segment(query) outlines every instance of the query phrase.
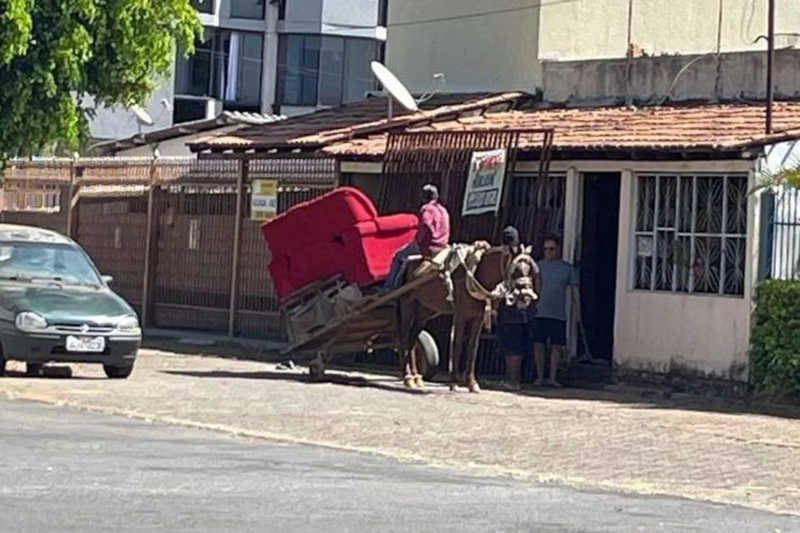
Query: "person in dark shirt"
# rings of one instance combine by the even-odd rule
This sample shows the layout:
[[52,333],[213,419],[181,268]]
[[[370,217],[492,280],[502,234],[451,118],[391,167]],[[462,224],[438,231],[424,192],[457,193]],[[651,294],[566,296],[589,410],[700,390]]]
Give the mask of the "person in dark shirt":
[[450,237],[450,219],[448,211],[439,201],[438,189],[432,183],[423,187],[422,192],[424,202],[420,209],[419,218],[419,227],[414,241],[402,248],[394,255],[389,274],[385,282],[384,290],[392,290],[400,286],[404,264],[410,256],[420,254],[424,257],[429,259],[448,246]]
[[[504,298],[507,288],[502,282],[493,292],[493,296],[500,301],[497,316],[497,346],[505,361],[505,371],[502,386],[510,390],[520,390],[522,357],[532,357],[533,340],[532,327],[536,314],[535,304],[523,308],[513,305],[509,305]],[[520,253],[520,242],[518,230],[510,225],[503,230],[502,243],[508,248],[510,257],[514,257]],[[540,286],[538,266],[534,262],[532,274],[537,280],[535,284],[538,292]]]

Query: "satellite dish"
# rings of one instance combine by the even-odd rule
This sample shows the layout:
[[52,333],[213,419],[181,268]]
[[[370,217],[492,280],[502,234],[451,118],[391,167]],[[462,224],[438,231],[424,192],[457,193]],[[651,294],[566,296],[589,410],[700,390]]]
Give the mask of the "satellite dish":
[[130,111],[135,115],[138,121],[142,124],[149,126],[153,125],[154,121],[148,112],[138,105],[134,104],[129,107]]
[[381,63],[373,60],[370,65],[373,73],[383,86],[386,91],[392,96],[404,107],[408,110],[414,112],[419,110],[417,103],[409,91],[395,75]]

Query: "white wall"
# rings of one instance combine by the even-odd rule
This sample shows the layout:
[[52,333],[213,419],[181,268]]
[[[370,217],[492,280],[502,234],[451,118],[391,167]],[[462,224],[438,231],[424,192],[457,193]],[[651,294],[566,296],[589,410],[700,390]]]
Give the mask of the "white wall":
[[[754,43],[755,38],[767,32],[767,0],[684,0],[632,0],[631,40],[650,55],[707,53],[716,51],[719,37],[721,52],[765,50],[765,42]],[[561,60],[615,58],[626,56],[628,40],[629,1],[625,0],[576,0],[568,2],[543,3],[540,36],[540,58]],[[797,32],[800,25],[800,3],[795,0],[776,0],[776,32]],[[791,44],[787,39],[779,39],[778,45]],[[720,6],[722,19],[720,36]]]
[[[378,37],[376,30],[378,22],[378,0],[325,0],[322,13],[323,24],[321,30],[324,34],[366,37],[374,39]],[[352,26],[363,26],[363,28],[347,27]]]
[[422,92],[431,86],[434,73],[444,73],[447,81],[446,92],[520,89],[530,91],[540,84],[540,69],[538,61],[538,48],[539,8],[528,8],[513,12],[419,24],[399,25],[408,22],[460,16],[496,10],[521,8],[533,4],[530,0],[475,0],[468,2],[461,0],[405,0],[389,2],[389,23],[387,43],[387,66],[414,92]]
[[385,40],[385,34],[377,27],[378,21],[378,0],[304,0],[297,2],[287,2],[285,19],[278,24],[278,31],[282,33],[303,33],[358,37]]
[[102,107],[98,108],[96,117],[90,122],[90,135],[96,139],[115,139],[128,137],[140,132],[144,133],[172,126],[172,111],[162,106],[161,101],[166,100],[171,107],[173,100],[174,79],[172,74],[161,83],[144,106],[143,106],[154,120],[154,124],[150,126],[140,126],[135,117],[125,106],[117,106],[110,108]]
[[277,4],[267,3],[267,32],[264,37],[263,63],[262,80],[262,88],[261,92],[262,96],[261,109],[261,113],[272,113],[276,98],[276,83],[278,63]]
[[267,1],[265,8],[265,19],[230,18],[231,5],[229,1],[225,0],[215,0],[215,12],[212,14],[199,13],[200,20],[204,26],[211,26],[244,31],[264,31],[268,29],[268,25],[271,20],[277,18],[277,5]]
[[156,145],[145,145],[118,151],[114,156],[119,157],[153,157],[153,149],[157,148],[161,157],[170,157],[174,156],[189,157],[196,157],[196,154],[192,153],[186,145],[187,143],[195,141],[201,138],[213,135],[225,134],[236,130],[243,127],[243,125],[233,125],[227,127],[214,130],[163,141]]
[[[430,87],[433,74],[440,72],[447,74],[447,91],[469,91],[517,89],[531,91],[542,84],[540,61],[555,61],[624,58],[628,48],[629,0],[580,0],[541,2],[541,8],[524,8],[535,4],[529,0],[405,0],[389,2],[389,22],[387,48],[387,64],[415,93]],[[766,31],[766,0],[724,0],[720,9],[720,0],[631,0],[633,8],[630,20],[631,41],[651,56],[701,54],[715,52],[764,51],[765,42],[752,42]],[[797,32],[800,27],[800,3],[795,0],[776,0],[776,32]],[[734,91],[736,86],[749,83],[749,78],[740,78],[731,73],[724,80]],[[800,43],[800,38],[778,37],[778,47]],[[458,18],[467,15],[505,10],[516,10],[469,18]],[[404,24],[410,22],[448,18],[424,24]],[[698,65],[695,70],[684,75],[688,80],[702,65]],[[712,81],[715,68],[710,69]]]
[[[632,289],[631,258],[635,171],[627,170],[622,175],[621,189],[616,301],[614,360],[617,365],[625,368],[665,373],[671,370],[712,377],[745,381],[747,377],[753,271],[754,264],[753,257],[758,252],[754,214],[757,200],[751,197],[748,203],[748,260],[745,269],[745,293],[743,297],[733,297],[641,291]],[[720,171],[752,171],[752,165],[745,162],[734,162],[724,166],[710,165]],[[687,164],[691,172],[701,172],[697,165]],[[665,172],[677,172],[666,164],[661,170]]]
[[[632,290],[631,264],[632,226],[634,214],[634,176],[636,172],[691,173],[714,173],[723,172],[752,173],[755,163],[748,161],[698,162],[552,161],[551,173],[567,173],[565,216],[564,254],[567,260],[574,259],[576,243],[581,240],[582,213],[581,208],[582,188],[580,184],[582,172],[621,172],[621,181],[618,238],[613,361],[616,365],[628,369],[665,373],[674,370],[692,374],[745,381],[747,377],[753,279],[758,263],[758,221],[754,215],[759,210],[757,197],[750,196],[748,208],[748,259],[745,271],[745,297],[726,297]],[[517,164],[519,171],[532,171],[537,168],[535,162]],[[751,173],[751,184],[756,181]]]

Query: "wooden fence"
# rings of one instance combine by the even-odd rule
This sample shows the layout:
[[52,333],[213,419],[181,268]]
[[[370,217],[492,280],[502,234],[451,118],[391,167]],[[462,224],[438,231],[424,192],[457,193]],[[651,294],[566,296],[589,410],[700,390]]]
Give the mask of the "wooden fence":
[[[303,155],[304,159],[93,159],[30,161],[11,161],[4,172],[0,200],[0,222],[36,225],[69,234],[87,250],[103,274],[114,276],[113,288],[134,306],[146,326],[203,330],[261,338],[283,338],[285,334],[279,321],[277,300],[268,272],[269,253],[260,233],[260,222],[250,221],[250,184],[254,178],[279,179],[278,212],[325,193],[339,182],[350,183],[352,175],[338,176],[336,161]],[[538,245],[545,232],[563,232],[565,184],[563,176],[549,175],[541,182],[538,174],[514,174],[506,201],[504,218],[521,228]],[[398,176],[368,176],[378,181],[376,202],[382,210],[414,210],[417,206],[409,185],[432,177],[405,173],[402,186],[394,195],[386,193]],[[495,353],[491,335],[482,341],[478,364],[483,375],[502,372],[502,361]],[[448,345],[449,319],[445,316],[428,325],[443,350]],[[394,355],[377,353],[359,358],[394,364]],[[384,206],[392,197],[402,202]],[[491,238],[491,224],[485,237]]]

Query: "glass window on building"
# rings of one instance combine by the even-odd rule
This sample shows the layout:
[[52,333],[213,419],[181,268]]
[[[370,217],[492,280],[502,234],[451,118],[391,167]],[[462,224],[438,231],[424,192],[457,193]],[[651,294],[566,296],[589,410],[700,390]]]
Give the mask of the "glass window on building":
[[176,85],[175,90],[177,94],[183,94],[199,96],[207,96],[209,92],[214,40],[214,32],[206,29],[203,38],[195,44],[195,53],[188,58],[179,49],[176,64],[175,80]]
[[224,101],[226,108],[257,111],[260,107],[261,84],[263,64],[263,37],[261,33],[234,31],[212,28],[206,28],[203,40],[196,45],[196,53],[188,59],[179,51],[176,66],[175,91],[177,95],[187,95],[211,97]]
[[324,37],[309,35],[286,35],[281,37],[279,49],[278,82],[278,102],[283,105],[306,106],[334,106],[363,99],[366,92],[375,89],[377,85],[370,69],[370,62],[377,59],[380,49],[378,44],[375,40],[356,38]]
[[365,39],[349,39],[345,41],[346,48],[343,79],[343,103],[361,100],[365,98],[365,92],[377,89],[377,83],[371,70],[370,63],[379,59],[379,43]]
[[233,18],[258,19],[264,19],[264,12],[265,0],[230,0],[230,17]]
[[287,105],[308,106],[317,105],[317,86],[321,40],[320,36],[294,35],[281,36],[279,51],[279,63],[278,67],[279,97],[280,102]]
[[191,4],[199,13],[214,14],[214,0],[191,0]]
[[318,76],[319,82],[319,104],[326,106],[335,106],[340,105],[342,99],[345,52],[345,40],[340,38],[328,37],[323,37],[322,42],[322,48],[320,52],[320,67]]

